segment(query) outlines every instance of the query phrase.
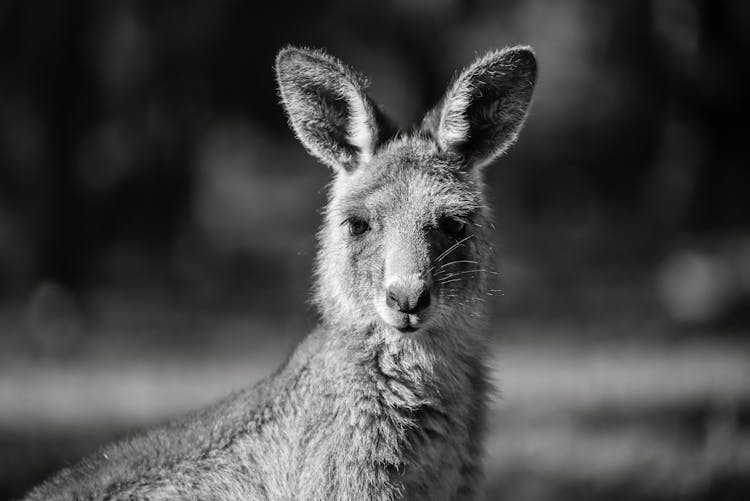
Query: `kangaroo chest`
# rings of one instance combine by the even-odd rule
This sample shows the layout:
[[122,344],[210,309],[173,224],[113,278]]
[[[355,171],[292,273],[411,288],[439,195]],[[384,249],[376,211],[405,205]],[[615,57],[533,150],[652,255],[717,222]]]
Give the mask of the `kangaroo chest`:
[[357,368],[326,382],[304,390],[315,394],[307,408],[300,410],[295,424],[289,424],[294,431],[286,434],[290,437],[299,470],[294,497],[302,499],[424,499],[437,500],[454,498],[461,485],[468,466],[476,461],[477,427],[471,424],[477,417],[471,415],[476,400],[480,398],[467,375],[453,378],[454,388],[440,388],[413,370],[393,372],[396,367],[376,358],[371,365]]

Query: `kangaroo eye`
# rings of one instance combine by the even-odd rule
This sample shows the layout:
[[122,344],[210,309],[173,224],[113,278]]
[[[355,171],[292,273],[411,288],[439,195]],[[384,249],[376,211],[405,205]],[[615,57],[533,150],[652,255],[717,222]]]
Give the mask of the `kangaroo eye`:
[[370,228],[369,224],[364,219],[357,217],[351,217],[347,219],[350,235],[355,236],[359,236],[367,232]]
[[464,221],[451,217],[444,216],[439,221],[439,226],[440,230],[449,235],[456,237],[460,237],[464,233],[466,225]]

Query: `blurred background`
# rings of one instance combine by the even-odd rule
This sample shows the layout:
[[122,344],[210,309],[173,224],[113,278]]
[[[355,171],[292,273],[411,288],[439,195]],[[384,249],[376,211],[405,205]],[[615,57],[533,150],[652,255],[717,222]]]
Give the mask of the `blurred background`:
[[323,47],[371,77],[373,97],[403,126],[416,121],[440,96],[455,71],[486,50],[518,43],[534,45],[541,65],[536,100],[520,142],[486,173],[496,214],[498,261],[502,293],[491,300],[493,363],[500,390],[493,403],[487,447],[488,499],[750,500],[750,126],[750,2],[724,0],[625,0],[606,2],[524,0],[426,0],[246,2],[58,1],[0,1],[0,499],[12,498],[103,443],[214,400],[271,372],[316,320],[307,302],[315,240],[330,171],[307,156],[288,128],[276,94],[272,68],[275,53],[287,43]]

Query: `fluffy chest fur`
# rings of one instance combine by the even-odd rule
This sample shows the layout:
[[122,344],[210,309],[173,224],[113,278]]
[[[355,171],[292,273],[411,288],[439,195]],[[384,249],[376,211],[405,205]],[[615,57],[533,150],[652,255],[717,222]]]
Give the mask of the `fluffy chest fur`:
[[316,397],[305,399],[307,406],[297,410],[298,421],[290,424],[294,438],[290,443],[298,460],[297,492],[288,494],[301,499],[362,499],[362,492],[368,492],[372,499],[456,499],[466,482],[476,485],[481,454],[479,443],[484,417],[483,403],[488,390],[481,359],[458,356],[437,349],[438,340],[426,338],[405,338],[397,343],[385,342],[381,333],[370,333],[369,337],[324,341],[319,355],[310,357],[306,363],[318,377],[311,378],[311,387],[299,390],[313,392]]
[[331,336],[320,330],[302,343],[281,371],[255,389],[241,392],[198,414],[102,450],[32,493],[29,499],[123,499],[227,501],[240,499],[299,500],[441,500],[464,499],[480,486],[480,445],[486,384],[481,363],[475,359],[446,356],[424,342],[386,343],[380,334]]

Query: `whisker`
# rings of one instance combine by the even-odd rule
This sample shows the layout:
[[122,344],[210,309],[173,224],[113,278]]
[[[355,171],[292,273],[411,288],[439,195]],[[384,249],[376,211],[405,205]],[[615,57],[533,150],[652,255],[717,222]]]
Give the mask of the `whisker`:
[[449,283],[465,280],[465,278],[455,278],[457,279],[453,279],[442,281],[439,283],[442,285]]
[[475,273],[484,273],[490,276],[489,278],[500,279],[501,273],[493,270],[485,269],[476,269],[472,270],[467,270],[455,272],[440,272],[435,274],[435,277],[441,281],[463,275]]
[[459,264],[478,264],[478,262],[477,261],[469,260],[456,260],[443,264],[440,269],[442,269],[450,265]]
[[439,262],[446,257],[456,249],[462,244],[474,236],[475,235],[471,234],[458,241],[451,246],[445,251],[436,258],[436,262]]
[[472,273],[482,273],[480,272],[497,273],[486,269],[477,269],[473,270],[467,270],[458,272],[454,272],[450,273],[450,277],[467,274]]

